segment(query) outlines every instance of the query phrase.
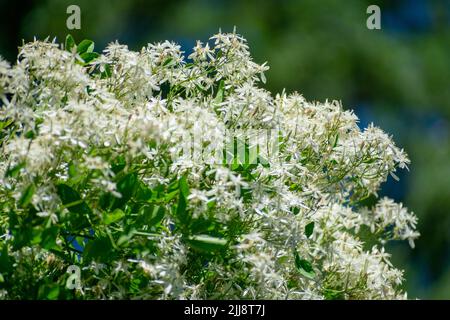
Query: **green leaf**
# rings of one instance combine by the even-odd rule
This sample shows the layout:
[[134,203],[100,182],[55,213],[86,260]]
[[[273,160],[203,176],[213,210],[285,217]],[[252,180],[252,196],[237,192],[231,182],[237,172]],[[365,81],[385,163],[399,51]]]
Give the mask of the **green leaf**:
[[207,203],[207,208],[210,210],[215,208],[217,204],[215,200],[209,200]]
[[337,145],[339,137],[339,134],[336,134],[335,140],[333,146],[334,149]]
[[139,293],[140,289],[141,279],[137,278],[133,278],[130,282],[129,292],[131,293],[135,293],[135,294]]
[[195,83],[196,88],[201,92],[207,93],[207,89],[199,84],[197,83]]
[[101,77],[102,79],[109,78],[110,78],[112,74],[110,65],[106,64],[103,65],[104,71],[101,72]]
[[9,119],[9,120],[0,121],[0,131],[7,127],[15,121],[13,119]]
[[226,240],[222,238],[212,237],[208,235],[197,235],[189,238],[187,241],[190,246],[195,249],[208,252],[217,251],[222,249],[226,247],[227,242]]
[[187,224],[189,220],[188,217],[188,213],[186,209],[187,207],[187,201],[185,197],[181,194],[180,193],[179,199],[176,210],[176,215],[181,223],[186,224]]
[[124,234],[120,236],[116,243],[118,247],[123,246],[125,247],[129,245],[130,241],[133,237],[134,236],[134,232],[132,231],[127,234]]
[[11,271],[13,264],[8,254],[8,250],[6,245],[3,245],[2,249],[1,247],[0,258],[0,270],[4,273]]
[[97,239],[89,241],[86,246],[84,252],[83,250],[83,255],[88,261],[93,260],[101,262],[112,259],[111,255],[113,251],[113,246],[112,248],[111,240],[107,237],[102,237]]
[[117,183],[117,191],[121,194],[121,198],[115,198],[113,204],[112,209],[121,208],[130,200],[132,196],[136,189],[139,185],[138,183],[139,181],[135,173],[129,173],[122,177]]
[[36,186],[34,184],[30,184],[24,191],[21,196],[19,200],[19,205],[23,208],[27,206],[31,201],[34,194],[36,190]]
[[362,163],[371,164],[380,159],[376,157],[374,158],[370,158],[363,161],[362,162]]
[[30,139],[34,139],[36,137],[36,133],[32,130],[27,131],[24,135],[26,137],[24,138]]
[[75,163],[71,161],[68,166],[68,170],[67,170],[69,178],[67,185],[78,185],[82,184],[86,177],[86,173],[80,166]]
[[156,190],[158,191],[158,195],[161,191],[163,191],[164,195],[163,197],[165,202],[169,202],[170,201],[176,197],[180,191],[180,181],[178,180],[174,180],[176,181],[171,182],[167,188],[167,190],[163,189],[163,190],[160,189],[165,187],[162,186],[156,187],[160,190]]
[[140,214],[139,218],[137,221],[144,225],[153,226],[158,224],[163,219],[165,214],[165,210],[164,207],[151,205],[145,205],[139,210],[139,214]]
[[313,233],[314,228],[315,224],[314,222],[312,222],[308,223],[305,227],[305,235],[309,238]]
[[68,209],[71,214],[65,215],[65,219],[69,220],[70,226],[75,230],[79,230],[90,225],[90,223],[87,217],[89,215],[91,215],[92,211],[86,203],[80,196],[76,190],[65,184],[58,184],[57,187],[57,192],[64,206]]
[[77,53],[81,54],[80,55],[84,53],[88,53],[93,52],[95,43],[91,40],[84,40],[80,42],[77,47]]
[[98,53],[94,52],[86,52],[81,54],[80,55],[80,56],[86,64],[87,64],[96,59],[100,56]]
[[58,285],[44,284],[40,286],[38,292],[38,299],[43,299],[54,300],[58,299],[59,294],[59,290],[60,290]]
[[295,264],[299,272],[304,276],[310,279],[314,279],[315,272],[314,271],[310,262],[300,257],[297,251],[294,251]]
[[163,66],[167,66],[169,64],[174,60],[172,59],[174,58],[170,57],[168,58],[164,61]]
[[190,192],[189,193],[189,188],[186,177],[184,176],[182,176],[179,181],[179,188],[181,192],[182,195],[187,199],[188,196]]
[[161,222],[164,217],[165,213],[165,211],[164,207],[162,207],[156,206],[153,211],[151,219],[149,222],[150,225],[155,225]]
[[172,192],[180,190],[179,189],[179,185],[180,187],[179,181],[175,180],[173,181],[168,185],[167,189],[167,193],[171,193]]
[[324,296],[326,300],[343,300],[345,299],[344,290],[339,290],[327,288],[324,288],[322,293]]
[[65,42],[65,50],[71,52],[73,47],[77,45],[76,44],[74,38],[73,39],[72,35],[68,34],[66,37]]
[[12,225],[16,226],[10,230],[13,236],[12,248],[14,251],[19,249],[25,246],[29,246],[31,241],[33,241],[37,234],[36,235],[36,230],[33,230],[33,228],[29,223],[25,223],[21,225],[17,225],[18,221],[12,224]]
[[224,80],[219,81],[218,90],[215,98],[214,101],[215,104],[221,104],[219,103],[223,102],[224,94],[224,86],[225,88]]
[[91,213],[91,210],[85,202],[81,198],[78,192],[69,186],[65,184],[58,184],[57,187],[57,192],[64,206],[71,212],[76,213],[87,214]]
[[180,192],[177,190],[170,192],[165,195],[164,200],[165,202],[169,202],[176,197],[176,195]]
[[291,211],[294,215],[298,215],[300,211],[301,210],[297,207],[291,207]]
[[42,239],[42,228],[39,227],[35,228],[31,228],[28,228],[27,233],[29,233],[31,239],[30,240],[32,245],[36,245],[41,243]]
[[281,257],[277,259],[277,263],[282,264],[283,264],[289,261],[289,257],[287,256],[281,256]]
[[41,237],[40,246],[45,249],[49,250],[58,248],[56,241],[58,233],[58,228],[56,227],[52,227],[48,228],[45,228],[41,234]]
[[16,177],[20,171],[21,169],[25,167],[25,162],[23,162],[16,165],[11,168],[8,168],[8,169],[5,174],[6,177]]
[[109,224],[116,222],[122,219],[125,215],[125,213],[120,209],[115,209],[114,211],[110,213],[106,213],[103,218],[103,223],[108,225]]
[[143,182],[140,179],[137,184],[137,187],[135,193],[134,198],[139,201],[148,201],[153,198],[153,193],[151,189]]
[[58,298],[59,294],[59,288],[58,286],[54,286],[54,287],[50,289],[47,295],[47,299],[52,300],[56,300]]

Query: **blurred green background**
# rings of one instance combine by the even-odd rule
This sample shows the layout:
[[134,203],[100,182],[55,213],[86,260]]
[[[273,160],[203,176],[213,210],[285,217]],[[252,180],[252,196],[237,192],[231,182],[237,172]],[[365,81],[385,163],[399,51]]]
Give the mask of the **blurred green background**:
[[[288,92],[297,90],[309,100],[340,99],[346,108],[353,109],[360,118],[362,128],[372,121],[393,135],[396,142],[406,149],[412,161],[409,172],[400,172],[401,182],[387,181],[381,193],[402,202],[419,216],[419,229],[422,235],[413,251],[404,243],[393,243],[388,246],[396,266],[405,269],[409,298],[436,299],[450,299],[450,36],[450,0],[393,0],[389,1],[335,0],[237,1],[213,0],[170,1],[118,0],[54,0],[28,1],[0,0],[0,55],[14,63],[19,45],[34,38],[56,37],[61,43],[69,32],[79,41],[85,38],[94,39],[98,52],[109,42],[117,39],[136,50],[149,42],[175,40],[187,52],[193,47],[196,39],[205,40],[220,29],[228,33],[236,26],[238,32],[248,39],[254,59],[260,63],[267,61],[271,68],[267,74],[267,89],[276,92],[285,88]],[[71,31],[66,28],[66,9],[72,3],[81,7],[81,31]],[[381,7],[381,30],[366,29],[367,8],[371,3]]]

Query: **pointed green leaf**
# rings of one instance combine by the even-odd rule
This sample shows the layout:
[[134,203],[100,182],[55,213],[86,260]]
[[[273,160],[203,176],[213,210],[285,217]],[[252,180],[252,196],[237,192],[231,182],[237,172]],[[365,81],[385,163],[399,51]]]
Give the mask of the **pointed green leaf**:
[[339,137],[339,133],[337,134],[336,135],[335,140],[333,146],[334,149],[337,145]]
[[0,121],[0,131],[1,131],[5,128],[6,128],[15,121],[13,119],[9,119],[9,120]]
[[71,52],[73,47],[76,45],[75,42],[74,37],[73,39],[72,35],[68,34],[66,37],[65,42],[65,50],[69,51],[70,52]]
[[58,233],[58,228],[56,227],[52,227],[48,228],[45,228],[41,234],[41,237],[40,246],[45,249],[49,250],[58,248],[56,241]]
[[86,52],[87,53],[93,52],[94,48],[94,42],[91,40],[84,40],[80,42],[77,47],[77,53],[81,54]]
[[212,237],[208,235],[197,235],[189,238],[187,242],[192,248],[208,252],[220,250],[224,248],[226,246],[227,242],[226,240],[222,238]]
[[172,59],[174,58],[170,57],[168,58],[164,61],[163,66],[167,66],[169,64],[174,60]]
[[16,177],[20,171],[21,169],[25,167],[25,162],[22,162],[8,169],[5,174],[6,177]]
[[223,102],[224,94],[224,86],[225,88],[224,80],[221,80],[219,83],[217,93],[215,98],[214,101],[215,104],[219,104]]
[[57,187],[57,192],[63,204],[70,212],[86,214],[92,212],[88,206],[81,198],[78,192],[71,187],[65,184],[58,184]]
[[86,53],[82,53],[80,56],[86,64],[87,64],[94,60],[100,56],[98,53],[94,52],[84,52]]
[[129,173],[122,177],[117,183],[117,191],[121,194],[121,198],[115,198],[114,201],[112,209],[121,208],[130,200],[132,196],[136,189],[139,185],[139,181],[135,173]]
[[116,222],[122,219],[125,215],[125,213],[120,209],[115,209],[114,211],[110,213],[106,213],[103,218],[103,223],[108,225],[109,224]]
[[186,224],[188,221],[188,214],[186,209],[187,207],[187,202],[185,197],[181,194],[180,193],[179,199],[176,210],[176,214],[181,223]]
[[305,234],[308,238],[313,234],[314,226],[315,226],[314,222],[312,222],[308,223],[305,227]]
[[156,205],[150,204],[149,205],[145,205],[141,207],[139,211],[139,215],[136,221],[137,225],[144,225],[151,226],[155,225],[161,221],[164,215],[164,208]]
[[6,244],[4,244],[0,251],[0,269],[3,273],[7,273],[8,272],[12,269],[13,263],[10,258],[8,254],[8,250]]
[[297,251],[294,251],[295,264],[299,272],[304,276],[310,279],[313,279],[315,274],[311,264],[310,262],[300,257]]
[[30,184],[23,192],[19,200],[19,205],[22,207],[26,207],[31,201],[34,194],[36,190],[36,188],[34,184]]
[[59,286],[56,284],[44,284],[39,287],[38,292],[38,299],[41,300],[55,300],[58,298],[59,294]]
[[93,260],[103,262],[107,260],[112,258],[113,246],[112,248],[111,240],[107,237],[102,237],[97,239],[89,241],[88,242],[83,253],[83,255],[88,261]]
[[179,188],[181,192],[182,195],[187,199],[187,198],[189,194],[189,188],[186,177],[184,176],[182,176],[179,181]]

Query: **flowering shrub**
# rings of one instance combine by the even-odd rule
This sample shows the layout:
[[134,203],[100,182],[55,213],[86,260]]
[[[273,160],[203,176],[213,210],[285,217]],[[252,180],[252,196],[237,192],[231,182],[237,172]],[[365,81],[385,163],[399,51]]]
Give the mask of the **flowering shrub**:
[[[272,95],[258,86],[268,66],[253,63],[245,40],[236,34],[218,33],[206,45],[199,41],[186,60],[176,44],[168,42],[150,44],[137,53],[118,43],[111,43],[102,54],[94,53],[94,44],[86,39],[77,45],[69,35],[63,46],[43,40],[24,44],[14,67],[0,59],[0,296],[4,298],[83,299],[141,298],[148,299],[261,299],[394,299],[407,297],[401,290],[402,271],[393,267],[383,245],[390,240],[407,240],[414,246],[416,217],[400,205],[385,197],[371,206],[382,183],[399,168],[406,168],[410,160],[382,130],[372,125],[360,131],[354,112],[344,110],[338,102],[310,103],[297,93]],[[73,264],[81,269],[81,285],[74,289],[66,287],[69,275],[66,271]]]

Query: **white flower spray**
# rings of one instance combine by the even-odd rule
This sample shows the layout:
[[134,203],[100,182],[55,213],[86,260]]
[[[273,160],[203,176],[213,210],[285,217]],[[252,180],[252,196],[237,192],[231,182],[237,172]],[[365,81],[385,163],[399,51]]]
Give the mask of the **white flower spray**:
[[[252,60],[245,39],[234,32],[214,35],[206,44],[198,42],[186,61],[178,45],[167,41],[146,46],[139,52],[134,52],[114,42],[87,64],[75,50],[65,50],[53,42],[36,41],[23,45],[14,67],[0,59],[0,225],[2,254],[12,256],[15,270],[6,280],[10,283],[24,277],[39,278],[45,269],[27,275],[21,273],[32,259],[58,261],[58,271],[71,263],[63,255],[71,246],[64,247],[65,232],[73,233],[71,218],[78,208],[87,215],[87,225],[82,230],[94,229],[94,239],[103,234],[111,253],[111,261],[91,258],[95,241],[89,238],[80,259],[85,271],[83,298],[154,298],[383,299],[397,299],[407,297],[399,288],[403,280],[401,271],[393,267],[383,247],[388,240],[408,240],[412,248],[419,235],[415,228],[418,219],[401,205],[385,198],[368,208],[363,199],[376,197],[381,184],[398,168],[407,168],[409,161],[404,151],[396,147],[391,137],[375,126],[360,130],[355,113],[343,109],[339,102],[310,103],[297,93],[272,95],[257,84],[265,81],[266,64],[259,65]],[[50,246],[40,238],[28,241],[31,252],[19,247],[18,223],[36,211],[35,225],[57,228],[55,245]],[[222,150],[228,146],[222,139],[231,133],[245,132],[237,135],[250,150],[259,152],[252,161],[222,162]],[[275,145],[263,150],[252,137],[246,142],[245,131],[275,132]],[[132,172],[143,192],[129,196],[121,184],[123,172]],[[66,204],[60,184],[79,189],[79,203]],[[21,297],[20,290],[12,285],[1,291],[1,297]],[[112,213],[101,206],[105,193],[113,203],[120,203]],[[209,248],[224,246],[221,251],[203,252],[206,242]],[[159,220],[157,229],[141,217]],[[179,181],[179,191],[172,191],[170,184],[174,182]],[[176,201],[188,188],[184,204]],[[136,222],[128,226],[126,218]]]

